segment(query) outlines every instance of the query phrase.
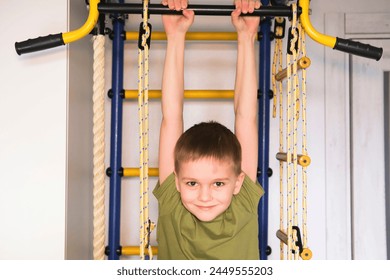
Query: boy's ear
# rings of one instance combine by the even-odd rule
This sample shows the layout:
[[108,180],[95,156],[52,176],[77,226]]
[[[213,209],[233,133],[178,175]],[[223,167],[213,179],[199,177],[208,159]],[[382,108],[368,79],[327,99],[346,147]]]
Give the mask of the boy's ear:
[[240,191],[241,188],[243,184],[243,182],[245,178],[245,174],[246,173],[242,172],[238,175],[236,182],[233,192],[233,195],[237,195]]
[[174,170],[175,181],[175,185],[178,192],[180,192],[179,183],[178,175],[177,175],[175,171]]

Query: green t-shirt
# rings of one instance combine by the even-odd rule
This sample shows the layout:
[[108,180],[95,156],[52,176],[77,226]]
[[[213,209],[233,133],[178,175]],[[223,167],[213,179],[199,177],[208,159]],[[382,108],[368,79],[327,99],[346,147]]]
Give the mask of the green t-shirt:
[[253,182],[250,178],[246,176],[240,191],[237,195],[233,196],[231,204],[226,211],[211,221],[207,222],[200,221],[183,206],[180,198],[180,194],[177,190],[175,184],[175,177],[173,173],[160,185],[159,182],[153,192],[159,203],[159,216],[157,226],[158,256],[158,260],[197,260],[233,259],[242,260],[259,259],[258,242],[258,217],[257,210],[259,201],[264,192],[260,185]]

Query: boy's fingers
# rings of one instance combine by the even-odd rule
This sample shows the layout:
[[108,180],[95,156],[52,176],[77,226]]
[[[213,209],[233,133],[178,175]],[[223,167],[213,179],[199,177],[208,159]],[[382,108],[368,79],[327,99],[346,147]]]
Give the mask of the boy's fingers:
[[175,0],[166,0],[168,1],[168,5],[169,9],[174,10],[175,8]]
[[241,0],[235,0],[234,2],[236,9],[241,9],[242,5]]
[[174,0],[174,8],[176,11],[180,11],[181,9],[181,0]]
[[179,11],[187,8],[188,4],[188,0],[162,0],[161,4],[165,6],[168,6],[170,10],[175,10]]
[[181,11],[183,9],[182,4],[182,2],[186,2],[182,0],[175,0],[175,10],[177,11]]
[[241,8],[236,8],[231,14],[231,19],[233,24],[235,24],[237,21],[241,13]]
[[260,0],[256,0],[255,3],[255,9],[259,9],[261,7],[261,3]]
[[185,10],[182,11],[182,13],[187,19],[190,15],[191,16],[192,13],[190,13],[194,11],[190,10],[185,9]]
[[183,0],[164,0],[162,1],[167,1],[168,3],[168,5],[169,9],[173,10],[177,10],[177,11],[181,10],[181,1]]
[[251,0],[242,0],[241,2],[242,6],[241,8],[243,13],[246,14],[248,12],[249,8],[249,1]]
[[192,19],[194,16],[194,12],[195,11],[191,10],[184,9],[183,12],[183,16],[188,19]]
[[236,8],[232,13],[231,15],[235,17],[238,17],[241,13],[241,8]]
[[249,2],[248,11],[249,13],[253,13],[255,8],[255,0],[250,0]]
[[186,9],[188,5],[188,1],[186,0],[181,0],[181,9]]

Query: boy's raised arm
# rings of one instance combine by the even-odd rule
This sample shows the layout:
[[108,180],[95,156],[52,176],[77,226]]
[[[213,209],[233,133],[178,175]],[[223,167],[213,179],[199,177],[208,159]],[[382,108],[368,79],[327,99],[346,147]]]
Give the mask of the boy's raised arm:
[[[194,19],[194,15],[193,11],[183,10],[183,16],[169,15],[165,15],[162,17],[165,30],[167,37],[167,47],[164,67],[163,71],[162,88],[162,121],[160,131],[159,154],[159,179],[161,184],[174,170],[174,148],[177,141],[183,132],[183,106],[184,84],[184,54],[185,36],[188,29],[191,25]],[[187,0],[170,0],[163,2],[166,6],[168,3],[170,9],[179,9],[187,7]]]
[[235,117],[235,132],[242,148],[242,169],[254,182],[257,176],[258,152],[257,104],[257,93],[258,87],[257,82],[256,67],[255,48],[254,44],[260,22],[259,17],[245,17],[244,15],[260,7],[260,1],[256,0],[235,0],[236,9],[232,14],[232,22],[236,29],[238,34],[238,48],[236,72],[235,91],[234,103]]

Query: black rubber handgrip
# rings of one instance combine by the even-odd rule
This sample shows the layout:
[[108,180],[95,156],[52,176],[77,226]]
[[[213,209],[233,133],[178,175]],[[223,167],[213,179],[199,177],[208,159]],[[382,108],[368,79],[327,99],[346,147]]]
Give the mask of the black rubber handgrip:
[[49,35],[44,37],[40,37],[33,39],[29,39],[25,41],[15,43],[15,49],[18,55],[47,49],[52,48],[59,46],[64,45],[64,42],[62,37],[62,33],[58,33],[60,34]]
[[377,60],[378,62],[382,56],[383,52],[383,48],[380,48],[372,46],[368,44],[364,44],[359,42],[346,39],[344,39],[336,37],[336,43],[334,47],[334,49],[349,53],[355,55]]

